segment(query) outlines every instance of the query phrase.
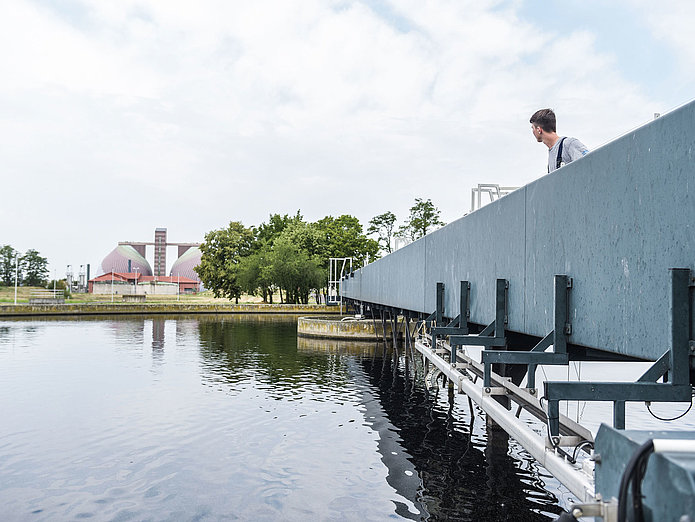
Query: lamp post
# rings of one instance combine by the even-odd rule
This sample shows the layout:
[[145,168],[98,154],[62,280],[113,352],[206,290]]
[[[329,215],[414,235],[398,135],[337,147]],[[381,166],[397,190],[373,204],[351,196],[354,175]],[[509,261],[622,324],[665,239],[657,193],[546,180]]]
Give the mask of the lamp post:
[[17,302],[17,297],[18,277],[18,254],[16,251],[15,260],[16,264],[15,277],[15,284],[14,303],[16,306]]
[[112,265],[111,278],[111,301],[113,304],[114,300],[114,269]]
[[177,302],[179,301],[180,291],[180,273],[177,272]]

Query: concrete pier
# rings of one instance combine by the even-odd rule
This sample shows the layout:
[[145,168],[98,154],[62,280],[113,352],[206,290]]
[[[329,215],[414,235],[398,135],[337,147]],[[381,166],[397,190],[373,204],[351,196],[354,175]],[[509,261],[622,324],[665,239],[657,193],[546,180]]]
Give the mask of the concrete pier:
[[[297,332],[299,336],[329,339],[341,339],[353,341],[373,341],[383,340],[384,336],[382,322],[369,319],[357,319],[353,316],[334,316],[332,317],[300,317],[298,321]],[[386,335],[389,341],[392,337],[392,328],[389,320],[386,325]],[[401,319],[398,324],[397,336],[402,338],[403,323]]]

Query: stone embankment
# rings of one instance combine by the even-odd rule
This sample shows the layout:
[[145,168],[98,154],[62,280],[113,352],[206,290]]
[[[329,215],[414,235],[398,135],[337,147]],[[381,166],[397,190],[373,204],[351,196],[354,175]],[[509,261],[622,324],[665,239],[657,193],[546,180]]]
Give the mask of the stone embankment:
[[296,315],[317,314],[338,314],[338,308],[321,305],[275,304],[213,304],[153,303],[100,303],[92,304],[31,305],[27,304],[9,305],[0,305],[0,317],[43,316],[119,315],[178,314],[292,314]]

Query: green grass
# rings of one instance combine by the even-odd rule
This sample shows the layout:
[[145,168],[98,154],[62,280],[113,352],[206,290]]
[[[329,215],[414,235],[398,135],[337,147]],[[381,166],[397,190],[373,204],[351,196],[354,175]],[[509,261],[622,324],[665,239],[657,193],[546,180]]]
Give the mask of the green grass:
[[[188,295],[182,294],[177,297],[176,295],[147,295],[146,302],[164,304],[169,303],[204,304],[227,304],[236,302],[225,298],[216,298],[211,291],[205,291],[200,293]],[[73,293],[70,298],[66,298],[65,302],[72,304],[105,303],[110,303],[112,300],[111,294],[83,294]],[[17,296],[17,304],[28,304],[32,292],[45,289],[42,287],[18,287]],[[8,287],[0,286],[0,304],[14,304],[14,286]],[[257,296],[243,295],[239,300],[239,304],[262,303],[262,298]],[[123,303],[121,295],[114,295],[113,302]],[[277,293],[273,298],[273,303],[280,303],[280,297]]]

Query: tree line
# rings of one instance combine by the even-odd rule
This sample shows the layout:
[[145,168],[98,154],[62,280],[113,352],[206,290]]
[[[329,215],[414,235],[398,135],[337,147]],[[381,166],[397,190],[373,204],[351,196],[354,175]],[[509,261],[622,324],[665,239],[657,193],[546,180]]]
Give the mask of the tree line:
[[[201,262],[196,270],[206,288],[211,289],[216,297],[225,297],[238,301],[242,294],[258,295],[266,302],[272,303],[274,294],[279,293],[281,303],[308,303],[311,293],[326,295],[330,258],[353,258],[353,266],[359,267],[376,258],[383,252],[390,253],[393,249],[393,239],[396,235],[412,240],[418,239],[434,228],[445,224],[439,218],[439,211],[432,203],[418,198],[410,211],[410,216],[401,227],[394,232],[396,217],[391,211],[372,218],[366,234],[358,219],[352,215],[328,216],[315,222],[306,222],[299,211],[294,215],[270,214],[268,221],[256,227],[246,227],[239,221],[233,221],[225,228],[208,232],[200,248],[202,253]],[[378,239],[372,239],[367,235],[376,235]]]
[[9,245],[5,245],[0,248],[0,283],[5,286],[13,286],[15,283],[15,275],[17,275],[17,283],[22,286],[42,286],[46,285],[49,275],[47,258],[41,256],[38,251],[31,249],[22,254]]
[[208,232],[200,248],[202,253],[201,263],[196,270],[205,286],[213,291],[215,296],[238,300],[242,293],[261,296],[264,302],[272,302],[274,293],[279,292],[282,303],[307,303],[312,290],[323,289],[326,285],[330,257],[351,257],[361,266],[367,258],[377,257],[379,248],[378,243],[365,235],[358,219],[345,214],[336,218],[329,216],[309,224],[298,211],[295,216],[271,214],[268,221],[256,227],[245,227],[240,221],[232,221],[226,228]]

